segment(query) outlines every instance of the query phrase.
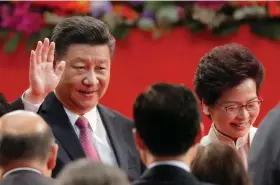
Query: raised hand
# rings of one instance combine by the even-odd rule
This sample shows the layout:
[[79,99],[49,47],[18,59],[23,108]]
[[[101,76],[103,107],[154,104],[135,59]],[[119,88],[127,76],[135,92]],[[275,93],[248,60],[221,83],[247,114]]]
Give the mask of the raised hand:
[[48,38],[45,38],[43,44],[40,40],[37,44],[36,50],[31,50],[30,61],[29,77],[30,87],[26,92],[24,97],[28,102],[33,103],[40,103],[43,101],[47,94],[54,90],[59,82],[60,79],[65,68],[65,61],[60,61],[54,69],[54,60],[55,44],[54,42],[50,42]]

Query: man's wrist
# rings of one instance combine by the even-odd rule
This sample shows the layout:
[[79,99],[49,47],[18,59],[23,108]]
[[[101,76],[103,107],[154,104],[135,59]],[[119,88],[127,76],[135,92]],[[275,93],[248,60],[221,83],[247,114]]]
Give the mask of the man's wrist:
[[43,102],[46,95],[42,95],[34,93],[34,92],[30,87],[25,93],[23,97],[27,102],[34,104],[41,104]]

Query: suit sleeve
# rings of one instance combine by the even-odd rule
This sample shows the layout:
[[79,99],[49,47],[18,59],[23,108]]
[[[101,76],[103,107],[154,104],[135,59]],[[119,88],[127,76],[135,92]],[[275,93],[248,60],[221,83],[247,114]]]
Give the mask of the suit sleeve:
[[278,153],[278,156],[276,161],[274,162],[273,167],[271,170],[272,175],[270,176],[272,176],[272,180],[271,185],[278,184],[280,184],[280,166],[279,162],[280,158],[280,153]]

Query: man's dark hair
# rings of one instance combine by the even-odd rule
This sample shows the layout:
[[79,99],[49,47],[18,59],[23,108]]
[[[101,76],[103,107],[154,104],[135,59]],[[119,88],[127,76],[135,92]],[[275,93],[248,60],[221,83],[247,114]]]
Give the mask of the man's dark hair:
[[1,92],[0,94],[0,117],[7,113],[12,111],[12,109],[10,105],[3,94]]
[[135,101],[133,114],[136,128],[140,136],[151,153],[156,156],[178,156],[184,154],[192,146],[194,142],[200,127],[201,118],[198,104],[191,90],[182,85],[163,83],[158,83],[151,86],[149,90],[140,94]]
[[4,166],[9,164],[14,161],[21,160],[39,160],[43,162],[47,159],[51,146],[55,141],[50,127],[48,127],[43,131],[34,133],[26,134],[21,134],[3,133],[5,132],[0,133],[0,166]]
[[55,58],[59,57],[63,55],[67,52],[70,45],[73,44],[80,44],[99,45],[108,44],[111,56],[112,58],[115,48],[115,40],[106,24],[99,20],[93,17],[89,16],[74,16],[66,18],[56,25],[52,32],[51,37],[51,41],[54,41],[56,45],[55,52]]
[[122,170],[117,167],[112,166],[104,164],[100,162],[87,160],[88,159],[80,159],[75,161],[68,164],[59,174],[57,178],[59,184],[62,185],[93,185],[91,184],[98,185],[129,185],[129,183],[126,175]]
[[262,64],[250,50],[246,48],[241,45],[235,43],[232,43],[221,46],[215,47],[201,59],[199,63],[195,74],[194,81],[194,88],[197,95],[200,100],[203,100],[206,105],[211,106],[215,104],[220,97],[224,91],[234,87],[240,84],[245,80],[251,78],[256,82],[257,92],[259,94],[260,87],[264,77],[264,68]]
[[192,173],[201,181],[215,184],[224,185],[251,185],[248,175],[244,166],[237,152],[230,146],[226,144],[219,142],[215,142],[205,146],[200,146],[198,149],[197,154],[191,165]]

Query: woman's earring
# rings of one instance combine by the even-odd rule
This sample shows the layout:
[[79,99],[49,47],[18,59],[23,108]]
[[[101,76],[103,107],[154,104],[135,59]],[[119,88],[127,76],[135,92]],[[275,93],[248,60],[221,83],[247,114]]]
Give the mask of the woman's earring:
[[203,112],[207,115],[209,115],[208,106],[203,105]]

